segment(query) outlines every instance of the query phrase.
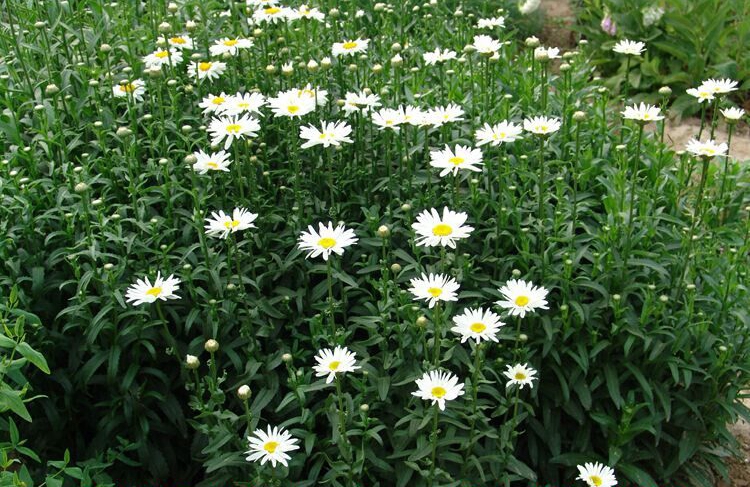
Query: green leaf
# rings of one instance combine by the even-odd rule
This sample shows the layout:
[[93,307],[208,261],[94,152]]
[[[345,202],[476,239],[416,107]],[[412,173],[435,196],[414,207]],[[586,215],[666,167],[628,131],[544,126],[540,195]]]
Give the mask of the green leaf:
[[44,357],[41,353],[33,349],[29,344],[25,342],[18,343],[17,351],[30,362],[45,373],[50,375],[50,370]]

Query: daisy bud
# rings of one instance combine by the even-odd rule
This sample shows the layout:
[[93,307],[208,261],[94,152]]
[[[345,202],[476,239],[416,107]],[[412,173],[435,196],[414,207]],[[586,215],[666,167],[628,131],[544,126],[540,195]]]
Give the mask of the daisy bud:
[[355,64],[350,64],[348,67],[348,69],[349,71],[354,73],[355,72],[358,70],[358,66]]
[[524,40],[526,46],[532,48],[534,48],[539,47],[540,43],[539,39],[535,36],[531,36]]
[[516,278],[517,278],[521,275],[521,271],[517,269],[513,269],[512,272],[512,276]]
[[204,349],[208,352],[213,353],[219,350],[219,344],[216,340],[212,339],[210,339],[206,341],[204,345]]
[[16,176],[17,174],[18,176],[18,171],[16,170],[11,170],[9,174],[12,177]]
[[122,126],[117,129],[116,134],[119,137],[126,137],[132,135],[132,131],[127,127]]
[[726,346],[722,345],[720,346],[719,347],[719,351],[721,352],[725,352],[729,349]]
[[416,325],[421,328],[425,327],[427,325],[428,321],[426,317],[425,316],[421,316],[416,319]]
[[77,166],[73,169],[75,173],[79,173],[82,172],[83,168],[81,166]]
[[691,291],[696,289],[696,285],[694,284],[688,284],[686,287],[686,289]]
[[170,31],[171,29],[171,25],[167,22],[163,22],[159,24],[158,29],[161,32],[165,33]]
[[397,263],[395,263],[390,266],[390,270],[395,274],[398,274],[402,269],[401,265]]
[[293,74],[294,70],[292,65],[290,64],[285,64],[283,65],[282,66],[282,75],[286,76],[290,76]]
[[616,150],[621,151],[625,150],[628,147],[624,144],[619,144],[615,146],[615,148]]
[[184,91],[187,93],[191,93],[194,91],[194,87],[192,84],[188,84],[184,86]]
[[200,366],[200,362],[198,358],[198,357],[188,354],[186,357],[185,363],[187,368],[192,370],[196,369]]
[[43,28],[46,26],[46,22],[43,21],[39,21],[35,23],[34,26],[39,29]]
[[298,369],[296,372],[296,376],[298,377],[302,377],[304,373],[302,369]]
[[195,30],[197,27],[196,21],[188,20],[185,25],[186,26],[186,30],[191,31]]
[[187,271],[188,270],[192,269],[192,265],[190,264],[184,264],[182,267],[182,269]]
[[56,84],[50,84],[46,86],[45,90],[45,94],[50,95],[54,95],[58,93],[59,93],[60,89],[59,88]]
[[588,40],[584,39],[583,39],[579,41],[579,45],[586,45],[588,44]]
[[77,193],[82,193],[86,192],[89,188],[89,186],[84,182],[80,182],[75,185],[74,190]]
[[661,295],[659,298],[659,300],[663,303],[664,303],[668,302],[669,298],[667,295]]
[[173,79],[171,79],[167,81],[167,85],[171,87],[172,87],[176,86],[177,82],[177,80]]
[[406,203],[402,205],[401,208],[402,211],[409,211],[413,208],[412,207],[410,204]]
[[615,301],[617,302],[621,300],[621,295],[619,294],[613,294],[612,297],[613,301]]
[[336,105],[339,107],[343,107],[345,104],[345,100],[341,99],[337,99],[339,100],[336,100]]
[[192,129],[193,128],[189,125],[183,125],[181,128],[181,129],[183,133],[187,133],[191,131]]
[[332,62],[330,58],[328,57],[324,57],[321,61],[321,65],[324,69],[329,68],[332,64]]
[[380,238],[385,238],[389,236],[390,235],[390,231],[389,227],[385,225],[381,225],[378,229],[377,232],[378,236],[382,237]]
[[167,7],[167,10],[172,13],[174,13],[178,11],[178,5],[174,2],[170,2]]
[[606,87],[599,87],[597,90],[598,93],[603,94],[607,93],[607,91],[608,91]]
[[559,309],[564,312],[568,310],[569,308],[567,304],[562,304]]
[[462,10],[458,9],[460,10],[456,10],[453,15],[458,18],[463,17],[464,14]]
[[167,41],[163,38],[159,37],[155,42],[156,46],[159,47],[163,47],[167,45]]
[[291,362],[293,358],[291,354],[289,353],[284,353],[281,358],[283,362],[287,363]]
[[331,18],[336,18],[340,15],[340,11],[336,8],[332,8],[329,12],[329,16],[333,17]]
[[106,270],[110,270],[115,266],[111,263],[108,263],[103,266],[103,268]]
[[317,71],[319,67],[318,63],[314,60],[311,60],[307,63],[306,68],[309,70],[307,71],[313,72]]
[[98,86],[99,84],[98,80],[92,79],[93,80],[89,80],[89,86],[94,87]]
[[257,28],[253,30],[253,35],[254,37],[258,37],[262,35],[263,31],[262,29],[258,28]]
[[144,114],[142,118],[144,121],[148,121],[152,120],[153,116],[152,114]]
[[226,287],[226,289],[230,291],[234,291],[236,289],[236,285],[232,283],[228,283]]
[[155,66],[146,70],[146,72],[150,78],[157,78],[161,77],[162,73],[161,68]]
[[384,97],[390,94],[390,89],[389,91],[388,87],[383,87],[379,92],[380,96],[383,97]]
[[251,398],[252,392],[248,385],[243,385],[238,388],[237,393],[238,396],[241,400],[246,401]]
[[520,334],[519,337],[519,341],[524,342],[528,341],[528,335],[524,334]]
[[268,64],[265,69],[268,74],[274,74],[276,71],[277,69],[274,65]]
[[569,51],[564,53],[563,52],[562,58],[566,60],[569,60],[573,58],[577,55],[577,52],[575,51]]
[[560,71],[563,72],[569,71],[571,68],[570,64],[566,63],[562,63],[559,68]]
[[581,122],[586,120],[586,113],[582,111],[575,111],[573,115],[573,120],[577,122]]
[[397,53],[397,54],[392,57],[390,61],[392,65],[397,66],[399,66],[403,64],[403,59],[401,55]]
[[402,45],[399,43],[394,43],[393,45],[392,43],[391,50],[394,52],[398,53],[402,51]]
[[659,94],[665,97],[671,96],[672,92],[671,88],[667,86],[662,86],[658,91]]
[[416,12],[415,13],[420,11],[420,7],[416,5],[412,8],[412,12]]
[[467,45],[463,48],[463,52],[467,54],[470,54],[476,51],[475,47],[471,45]]
[[383,3],[376,3],[374,6],[374,11],[378,12],[384,10],[385,6],[385,4]]
[[360,409],[361,412],[367,413],[369,410],[369,405],[365,403],[365,404],[360,405],[359,409]]
[[546,49],[543,49],[535,51],[534,55],[534,59],[543,62],[549,61],[549,55]]
[[100,45],[100,52],[105,53],[107,53],[111,51],[111,46],[108,44],[105,43]]
[[652,291],[656,289],[656,286],[654,284],[650,284],[647,286],[649,290],[653,290]]

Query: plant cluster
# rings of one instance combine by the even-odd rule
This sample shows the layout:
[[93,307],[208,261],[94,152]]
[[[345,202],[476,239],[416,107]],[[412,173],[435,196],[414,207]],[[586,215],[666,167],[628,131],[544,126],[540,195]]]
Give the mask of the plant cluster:
[[[610,487],[619,481],[649,487],[675,480],[708,485],[736,446],[725,424],[749,413],[737,400],[750,375],[747,277],[750,228],[747,170],[731,158],[731,141],[714,141],[718,124],[734,124],[745,114],[730,104],[737,82],[708,79],[697,88],[714,114],[685,149],[676,151],[663,144],[666,95],[657,106],[633,103],[605,87],[588,52],[541,46],[535,37],[517,41],[512,17],[486,3],[431,2],[283,4],[273,1],[150,0],[134,4],[27,0],[3,5],[0,136],[1,287],[6,371],[4,408],[17,414],[0,417],[4,476],[17,485],[159,483],[318,486],[484,486],[530,482]],[[629,65],[651,50],[650,44],[621,41],[613,54]],[[22,378],[16,352],[39,368]],[[35,316],[33,331],[12,322],[16,316]]]

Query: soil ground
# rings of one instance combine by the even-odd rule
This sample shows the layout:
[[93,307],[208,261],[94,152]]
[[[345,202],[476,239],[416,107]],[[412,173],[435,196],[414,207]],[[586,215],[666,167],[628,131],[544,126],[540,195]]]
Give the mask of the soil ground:
[[[539,37],[545,45],[567,49],[575,47],[575,34],[570,28],[574,21],[574,14],[570,0],[542,0],[541,6],[546,16],[544,29]],[[742,419],[730,426],[730,431],[734,434],[741,446],[742,454],[740,458],[728,460],[728,464],[730,471],[729,481],[717,481],[717,487],[750,487],[750,424]],[[684,119],[680,120],[668,119],[665,131],[665,141],[678,150],[684,149],[688,141],[698,135],[700,127],[700,119]],[[737,126],[732,138],[730,150],[730,156],[741,161],[750,160],[750,128],[745,122]],[[713,137],[719,142],[726,142],[728,137],[723,122]],[[704,130],[703,139],[708,138]],[[750,400],[745,400],[747,405],[750,406]]]

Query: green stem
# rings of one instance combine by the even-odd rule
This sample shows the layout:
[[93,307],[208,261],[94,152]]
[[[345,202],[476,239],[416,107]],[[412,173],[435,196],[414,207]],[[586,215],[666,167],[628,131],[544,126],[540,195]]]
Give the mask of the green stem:
[[437,404],[435,404],[434,409],[433,423],[433,427],[431,436],[432,448],[430,467],[429,480],[429,486],[432,487],[434,486],[435,474],[436,461],[438,430],[438,424],[439,408]]

